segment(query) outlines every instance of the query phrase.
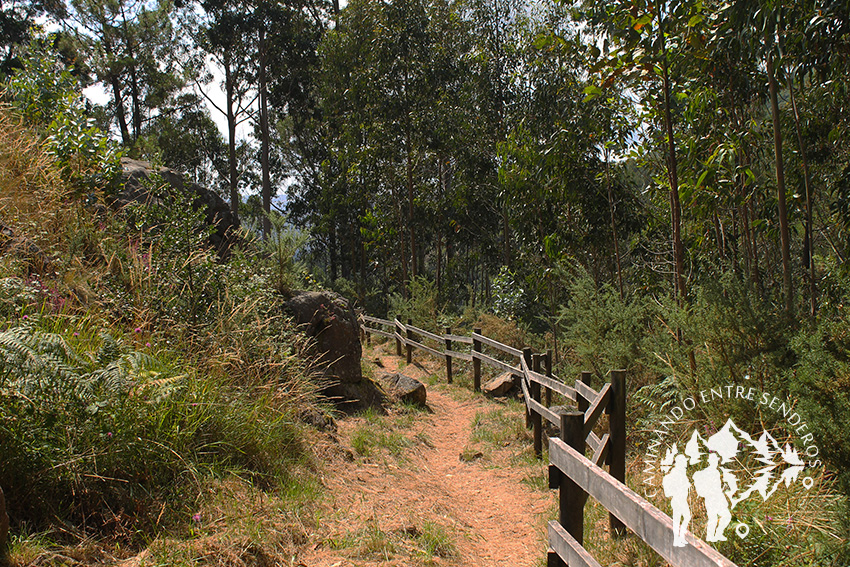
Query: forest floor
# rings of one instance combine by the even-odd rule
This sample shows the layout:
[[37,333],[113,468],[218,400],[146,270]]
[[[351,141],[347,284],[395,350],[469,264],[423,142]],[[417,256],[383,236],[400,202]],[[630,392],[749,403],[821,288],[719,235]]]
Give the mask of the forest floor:
[[458,565],[527,567],[546,564],[546,522],[555,513],[555,495],[547,486],[545,462],[533,458],[529,433],[525,428],[521,402],[490,399],[472,392],[461,376],[457,385],[446,385],[444,367],[422,354],[411,366],[384,346],[364,351],[365,373],[401,372],[428,385],[426,410],[404,405],[391,406],[386,416],[370,412],[338,420],[338,440],[345,449],[325,463],[322,482],[327,496],[315,528],[293,563],[308,567],[334,567],[388,565]]

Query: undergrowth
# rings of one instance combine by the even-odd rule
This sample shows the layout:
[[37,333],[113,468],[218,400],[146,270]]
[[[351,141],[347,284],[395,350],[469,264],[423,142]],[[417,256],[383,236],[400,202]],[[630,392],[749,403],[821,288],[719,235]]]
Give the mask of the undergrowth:
[[[44,560],[57,553],[80,553],[84,542],[96,542],[102,554],[120,548],[118,558],[169,536],[195,539],[215,525],[213,516],[223,515],[244,528],[234,542],[218,542],[206,551],[227,557],[237,545],[258,545],[257,555],[276,557],[280,547],[295,543],[309,519],[293,513],[292,505],[308,511],[319,490],[308,482],[315,468],[300,417],[310,406],[323,413],[308,345],[282,311],[281,287],[294,280],[286,270],[297,269],[260,253],[248,243],[225,263],[209,248],[203,216],[184,196],[154,179],[149,183],[150,202],[120,210],[110,208],[119,156],[80,112],[78,86],[71,76],[44,77],[54,67],[38,53],[10,92],[11,106],[0,106],[0,221],[8,228],[0,241],[0,478],[12,527],[10,560],[15,565]],[[292,537],[261,538],[247,515],[237,522],[240,496],[275,502],[276,514],[293,519],[258,531],[291,533]],[[164,543],[151,551],[162,558],[178,547]],[[51,104],[38,106],[45,95]],[[197,553],[182,547],[189,558]]]

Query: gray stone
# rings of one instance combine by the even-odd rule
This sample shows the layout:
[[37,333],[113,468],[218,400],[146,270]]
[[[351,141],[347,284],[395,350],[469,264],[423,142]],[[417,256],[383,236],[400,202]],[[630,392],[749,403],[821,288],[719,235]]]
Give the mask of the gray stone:
[[506,372],[492,379],[483,386],[482,390],[485,394],[496,397],[503,397],[508,395],[510,391],[514,388],[516,380],[513,374]]
[[379,376],[379,380],[390,392],[391,396],[401,401],[412,403],[422,406],[426,406],[427,396],[427,392],[424,384],[415,379],[400,373],[392,373]]
[[232,245],[236,242],[240,224],[238,218],[234,216],[228,204],[216,193],[195,183],[187,182],[179,172],[165,167],[155,168],[148,162],[121,157],[123,187],[111,204],[113,208],[120,209],[132,203],[147,203],[151,196],[143,181],[158,173],[165,181],[175,189],[193,197],[193,209],[204,209],[207,224],[216,229],[210,237],[210,244],[222,258],[228,258]]
[[26,261],[29,272],[43,273],[53,271],[53,263],[40,248],[40,247],[28,238],[15,232],[12,228],[0,219],[0,256],[8,254],[13,254]]
[[362,353],[359,324],[354,311],[345,298],[332,292],[320,292],[298,291],[286,302],[285,309],[290,313],[301,330],[314,340],[314,353],[318,358],[318,366],[322,373],[320,378],[324,385],[323,394],[344,411],[354,411],[368,407],[380,406],[383,398],[377,387],[370,381],[363,378],[361,367]]
[[332,292],[298,291],[284,305],[294,318],[295,322],[306,335],[315,339],[317,354],[321,356],[320,363],[324,370],[325,378],[348,384],[356,384],[362,381],[361,360],[362,354],[359,325],[354,311],[346,299]]

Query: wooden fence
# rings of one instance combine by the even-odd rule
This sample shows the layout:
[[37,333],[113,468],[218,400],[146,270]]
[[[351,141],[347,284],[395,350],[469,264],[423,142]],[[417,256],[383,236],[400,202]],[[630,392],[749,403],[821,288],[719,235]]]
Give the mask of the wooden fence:
[[[631,530],[674,567],[736,567],[733,563],[701,540],[686,533],[687,547],[673,547],[673,520],[625,485],[626,446],[626,383],[624,370],[610,371],[610,380],[597,391],[590,386],[591,372],[583,372],[572,386],[552,374],[551,351],[536,355],[530,348],[516,349],[485,336],[476,327],[470,337],[455,335],[446,327],[444,335],[435,334],[396,319],[392,321],[361,315],[361,329],[367,343],[376,335],[396,340],[396,355],[402,356],[403,348],[407,363],[412,363],[414,348],[445,360],[447,383],[453,382],[453,358],[472,363],[473,389],[481,391],[481,363],[514,375],[519,382],[525,400],[527,425],[532,428],[535,455],[542,456],[543,419],[559,428],[560,438],[549,438],[549,487],[559,490],[559,519],[548,524],[548,567],[599,567],[599,563],[583,546],[584,508],[588,495],[592,496],[609,511],[609,523],[612,535],[620,536]],[[551,407],[552,391],[576,403],[575,411]],[[607,431],[599,435],[594,430],[603,412],[608,415]],[[513,364],[484,353],[486,347],[513,358],[517,361]],[[584,455],[589,448],[590,458]]]

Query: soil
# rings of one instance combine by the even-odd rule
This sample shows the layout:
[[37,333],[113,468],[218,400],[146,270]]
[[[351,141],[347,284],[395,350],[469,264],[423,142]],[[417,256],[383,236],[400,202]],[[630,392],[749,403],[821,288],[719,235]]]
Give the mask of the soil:
[[[486,458],[469,443],[476,414],[506,407],[503,403],[470,393],[468,388],[443,384],[428,386],[428,411],[418,413],[403,433],[416,444],[399,457],[386,456],[376,458],[330,459],[322,478],[331,501],[327,503],[327,515],[318,522],[320,533],[312,534],[309,547],[298,555],[294,564],[309,567],[335,567],[385,565],[414,565],[529,566],[546,564],[546,523],[555,508],[555,493],[527,481],[530,476],[544,477],[547,463],[527,458],[517,459],[517,451],[530,452],[530,447],[489,447]],[[445,376],[442,366],[430,361],[398,368],[403,359],[378,349],[364,353],[368,360],[379,361],[378,371],[394,372],[399,371],[425,382],[430,375]],[[433,532],[436,525],[441,538],[450,540],[450,553],[426,552],[409,543],[424,533]],[[345,447],[352,448],[351,435],[365,422],[363,417],[349,417],[338,421],[340,443]],[[522,413],[517,412],[516,419],[523,420]]]

